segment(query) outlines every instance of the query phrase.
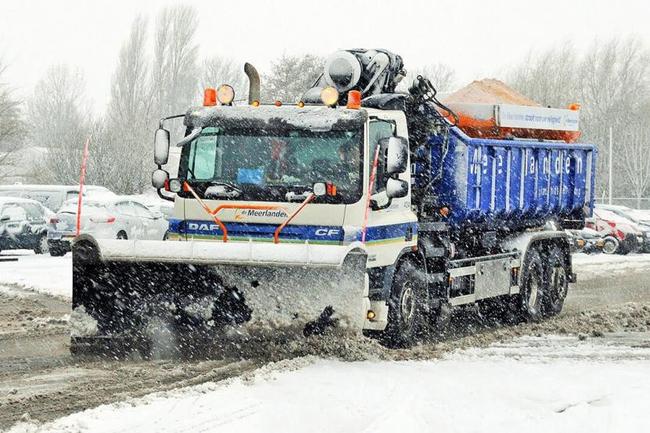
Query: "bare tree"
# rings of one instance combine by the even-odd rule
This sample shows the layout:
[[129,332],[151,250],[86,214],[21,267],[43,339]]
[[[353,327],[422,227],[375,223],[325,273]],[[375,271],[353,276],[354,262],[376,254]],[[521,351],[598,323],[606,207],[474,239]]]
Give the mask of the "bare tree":
[[23,136],[25,132],[25,125],[22,118],[21,105],[21,101],[13,96],[13,92],[9,85],[2,80],[7,67],[0,59],[0,181],[12,175],[15,171],[12,167],[15,162],[17,152],[22,146],[24,141]]
[[227,84],[231,86],[235,89],[236,99],[241,100],[247,99],[247,81],[243,69],[243,65],[231,59],[214,56],[203,61],[202,68],[200,86],[200,92],[209,87],[217,87],[222,84]]
[[545,106],[564,107],[579,100],[580,91],[579,82],[576,78],[578,67],[577,63],[579,58],[571,43],[566,43],[560,46],[552,48],[537,55],[530,52],[524,62],[509,73],[508,83],[521,93]]
[[[643,105],[649,96],[650,88],[648,79],[650,72],[650,61],[647,48],[636,39],[631,38],[624,40],[614,39],[607,42],[595,42],[580,62],[577,77],[580,83],[582,108],[581,119],[584,140],[600,145],[599,153],[598,170],[603,174],[608,172],[609,150],[609,127],[613,129],[617,152],[613,159],[615,173],[625,169],[623,165],[627,157],[639,158],[643,155],[627,155],[623,157],[617,157],[623,136],[636,127],[629,122],[640,115]],[[614,191],[628,195],[620,181],[620,177],[614,177]],[[605,188],[607,176],[598,176],[601,180],[601,190]]]
[[285,54],[271,64],[271,69],[269,73],[264,75],[262,82],[262,98],[266,100],[279,100],[285,102],[297,102],[305,91],[309,89],[323,71],[324,67],[325,61],[322,57],[312,55],[298,56],[289,56]]
[[163,9],[159,14],[156,23],[154,46],[154,56],[152,76],[154,111],[156,117],[184,112],[193,102],[198,100],[196,93],[198,81],[197,52],[198,48],[194,40],[196,30],[198,26],[198,14],[194,8],[187,6],[175,6]]
[[[624,180],[629,189],[630,195],[636,199],[636,204],[637,208],[641,208],[642,199],[650,194],[650,158],[646,157],[650,147],[650,126],[644,122],[640,121],[636,121],[631,125],[618,137],[617,145],[621,154],[625,155],[621,160],[621,170],[623,174]],[[645,111],[645,119],[650,118],[650,110]]]
[[407,75],[398,86],[398,91],[408,91],[417,77],[419,75],[429,79],[438,92],[444,93],[451,92],[455,86],[456,74],[454,70],[446,64],[441,63],[437,63],[407,71]]
[[84,95],[84,80],[81,72],[63,65],[57,65],[49,68],[42,79],[38,82],[35,88],[34,96],[29,102],[29,116],[31,127],[30,141],[33,146],[44,147],[47,152],[43,160],[34,162],[41,168],[37,171],[38,180],[66,184],[78,182],[80,162],[84,143],[89,131],[89,117],[88,110]]
[[[148,168],[152,159],[151,143],[153,119],[152,113],[151,90],[148,79],[149,73],[146,49],[146,39],[147,22],[141,17],[137,17],[132,24],[130,35],[121,48],[116,69],[112,79],[111,96],[105,121],[97,121],[93,127],[99,134],[94,134],[94,148],[91,154],[91,164],[96,172],[88,178],[94,178],[101,184],[121,193],[140,193],[148,182]],[[98,163],[104,161],[108,156],[108,167]],[[120,164],[110,163],[111,158],[119,160]],[[107,168],[113,166],[113,171]]]

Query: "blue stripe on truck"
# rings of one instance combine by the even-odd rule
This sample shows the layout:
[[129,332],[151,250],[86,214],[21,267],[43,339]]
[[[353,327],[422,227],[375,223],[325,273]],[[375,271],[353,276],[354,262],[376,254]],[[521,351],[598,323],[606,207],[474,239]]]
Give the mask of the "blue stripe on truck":
[[[281,233],[281,239],[287,241],[303,241],[307,240],[316,242],[342,244],[346,241],[361,240],[360,230],[353,236],[345,237],[345,229],[341,226],[305,225],[287,225]],[[208,220],[191,220],[169,219],[169,232],[173,234],[201,237],[211,237],[220,238],[222,233],[217,224]],[[369,227],[367,231],[366,242],[377,242],[395,239],[405,239],[414,238],[417,234],[417,222],[404,223]],[[233,239],[241,239],[272,240],[278,224],[260,224],[225,222],[229,237]]]

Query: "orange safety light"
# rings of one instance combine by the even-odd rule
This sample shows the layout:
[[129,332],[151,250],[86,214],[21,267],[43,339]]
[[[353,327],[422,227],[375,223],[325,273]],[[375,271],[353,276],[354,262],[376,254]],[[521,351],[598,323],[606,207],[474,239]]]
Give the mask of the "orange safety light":
[[274,104],[276,107],[280,107],[282,106],[282,102],[278,100],[277,99],[274,103]]
[[305,104],[303,101],[300,101],[297,103],[297,107],[302,108],[306,105]]
[[352,90],[348,92],[348,97],[347,108],[350,109],[359,109],[361,106],[361,92],[357,90]]
[[217,94],[216,89],[212,88],[206,88],[204,91],[204,97],[203,106],[216,106],[217,104]]
[[336,196],[337,194],[337,189],[336,185],[331,182],[326,182],[326,194],[330,196]]
[[250,105],[254,107],[259,107],[260,105],[260,101],[258,100],[253,100]]
[[571,103],[570,105],[569,103],[568,109],[574,111],[579,111],[581,108],[581,104],[577,103]]
[[441,216],[446,217],[448,216],[450,212],[449,208],[445,206],[439,209],[439,212]]

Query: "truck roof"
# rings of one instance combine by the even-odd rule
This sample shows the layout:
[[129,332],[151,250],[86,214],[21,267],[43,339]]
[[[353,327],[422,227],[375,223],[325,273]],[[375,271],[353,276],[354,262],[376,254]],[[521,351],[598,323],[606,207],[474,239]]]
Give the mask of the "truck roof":
[[244,106],[227,106],[197,107],[189,110],[185,117],[185,125],[192,128],[212,126],[221,126],[225,128],[242,129],[286,128],[295,129],[302,129],[316,131],[345,130],[354,128],[363,124],[368,116],[366,110],[348,109],[344,107],[331,108],[320,105],[299,107],[295,106],[263,106],[255,107],[248,105]]

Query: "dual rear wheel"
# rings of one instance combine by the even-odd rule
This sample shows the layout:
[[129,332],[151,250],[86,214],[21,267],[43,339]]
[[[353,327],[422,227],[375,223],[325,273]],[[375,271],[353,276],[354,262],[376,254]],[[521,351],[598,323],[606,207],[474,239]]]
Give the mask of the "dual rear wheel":
[[[507,301],[509,307],[505,309],[511,312],[521,320],[534,322],[560,313],[567,295],[569,282],[568,259],[565,251],[557,245],[551,245],[543,250],[533,245],[526,254],[521,270],[520,293]],[[413,344],[424,335],[435,321],[431,310],[424,273],[413,259],[408,259],[401,262],[394,276],[391,294],[388,304],[388,325],[382,335],[383,343],[391,347],[407,347]]]
[[568,272],[567,259],[564,251],[558,245],[551,245],[543,257],[538,248],[532,246],[528,251],[522,266],[522,272],[520,294],[515,298],[524,321],[538,321],[545,317],[554,316],[561,312],[568,290],[569,277]]

